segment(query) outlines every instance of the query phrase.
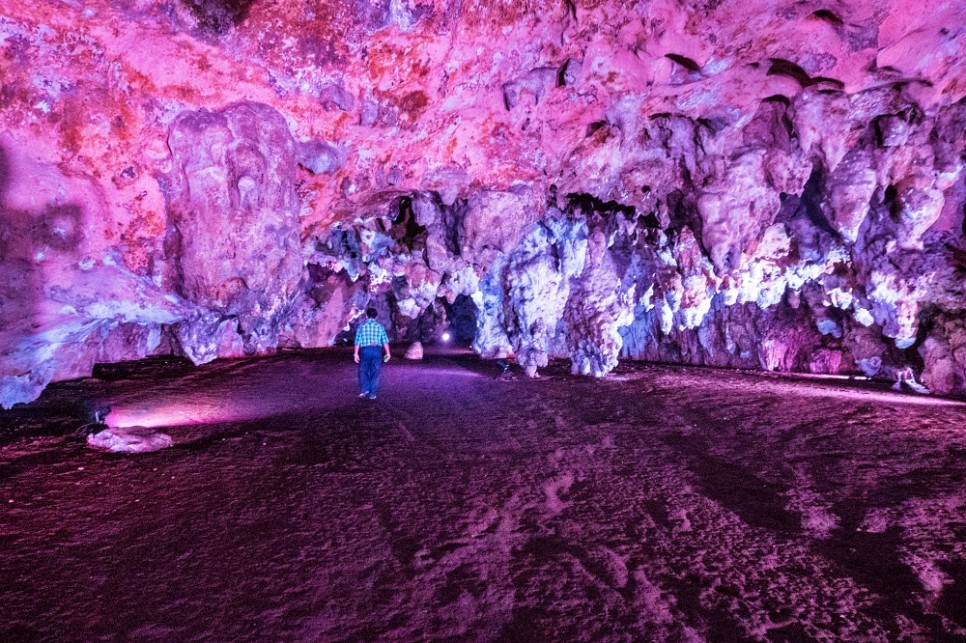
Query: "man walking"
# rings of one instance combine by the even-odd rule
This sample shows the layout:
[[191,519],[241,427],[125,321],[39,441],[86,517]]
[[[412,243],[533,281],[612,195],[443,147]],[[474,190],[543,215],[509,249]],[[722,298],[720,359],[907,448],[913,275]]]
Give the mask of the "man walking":
[[357,328],[354,346],[354,362],[360,365],[358,373],[360,390],[359,398],[376,399],[379,386],[379,377],[382,361],[388,362],[391,356],[388,337],[387,333],[383,325],[376,321],[377,313],[376,309],[370,307],[366,312],[367,320]]

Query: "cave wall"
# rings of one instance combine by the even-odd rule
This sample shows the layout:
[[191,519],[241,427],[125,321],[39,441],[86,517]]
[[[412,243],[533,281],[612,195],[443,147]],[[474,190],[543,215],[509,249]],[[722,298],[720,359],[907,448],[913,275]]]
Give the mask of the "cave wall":
[[964,180],[966,6],[952,1],[923,6],[904,0],[845,2],[523,2],[239,2],[220,0],[31,3],[12,0],[0,8],[0,119],[0,406],[34,399],[50,381],[86,375],[94,363],[175,351],[199,363],[218,357],[330,345],[367,304],[380,307],[399,341],[431,335],[445,324],[444,303],[468,296],[478,305],[475,349],[484,356],[514,356],[531,376],[554,357],[569,357],[575,373],[603,376],[622,358],[753,368],[916,377],[936,392],[966,391]]

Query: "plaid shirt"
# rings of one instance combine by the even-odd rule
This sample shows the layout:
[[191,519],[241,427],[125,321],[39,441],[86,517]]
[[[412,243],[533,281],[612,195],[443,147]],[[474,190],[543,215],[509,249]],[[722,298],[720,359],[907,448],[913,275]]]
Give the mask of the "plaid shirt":
[[374,319],[369,318],[358,327],[355,338],[355,345],[360,346],[380,346],[389,342],[386,330],[381,324]]

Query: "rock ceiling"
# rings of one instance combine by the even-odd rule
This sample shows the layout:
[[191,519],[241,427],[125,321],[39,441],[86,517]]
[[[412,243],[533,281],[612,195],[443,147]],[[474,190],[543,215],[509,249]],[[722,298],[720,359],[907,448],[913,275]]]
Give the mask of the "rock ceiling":
[[476,349],[485,356],[512,355],[532,375],[551,357],[570,357],[576,373],[603,375],[623,357],[726,366],[916,378],[937,392],[966,391],[964,180],[966,6],[961,2],[711,0],[707,2],[352,0],[0,1],[0,120],[0,405],[33,400],[50,381],[89,374],[93,363],[171,352],[201,361],[286,347],[328,346],[359,309],[371,301],[387,314],[397,340],[419,339],[445,324],[444,305],[467,300],[476,304]]

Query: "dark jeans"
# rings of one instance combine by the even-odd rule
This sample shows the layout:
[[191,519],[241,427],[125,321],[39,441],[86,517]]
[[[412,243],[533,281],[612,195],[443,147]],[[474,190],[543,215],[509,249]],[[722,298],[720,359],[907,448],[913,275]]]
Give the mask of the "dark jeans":
[[383,351],[381,346],[362,346],[359,352],[360,356],[359,369],[358,374],[359,378],[360,392],[372,395],[376,395],[379,387],[379,376],[382,363],[382,359]]

